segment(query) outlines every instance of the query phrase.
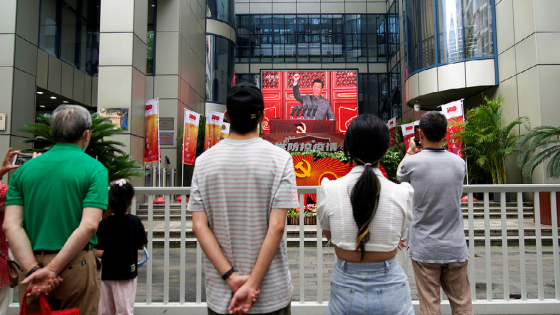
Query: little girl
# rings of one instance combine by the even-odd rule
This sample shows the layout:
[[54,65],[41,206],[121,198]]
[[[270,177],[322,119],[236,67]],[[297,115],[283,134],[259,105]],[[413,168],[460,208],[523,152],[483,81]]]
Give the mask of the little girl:
[[128,213],[134,194],[134,187],[122,179],[111,186],[109,193],[109,205],[112,210],[113,214],[102,220],[99,225],[97,233],[98,241],[96,248],[96,256],[102,258],[102,282],[98,314],[106,315],[123,314],[133,314],[137,282],[138,250],[142,250],[147,243],[147,240],[144,227],[140,219],[136,216]]

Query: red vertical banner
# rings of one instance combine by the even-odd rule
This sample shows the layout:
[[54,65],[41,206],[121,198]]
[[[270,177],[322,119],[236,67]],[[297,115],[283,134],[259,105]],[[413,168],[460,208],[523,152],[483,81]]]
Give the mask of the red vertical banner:
[[210,148],[220,141],[220,138],[223,121],[223,113],[212,111],[206,111],[206,119],[205,138],[204,149],[206,150]]
[[144,163],[159,161],[159,131],[158,108],[158,99],[153,99],[146,101],[145,106],[145,132]]
[[396,141],[396,121],[396,117],[394,117],[387,122],[387,126],[389,130],[390,134],[390,146],[391,146],[395,145]]
[[414,135],[414,127],[415,123],[413,122],[414,123],[405,124],[401,125],[403,137],[403,141],[405,145],[405,151],[407,151],[409,146],[409,142],[410,140]]
[[185,110],[184,115],[184,121],[183,148],[183,164],[194,165],[196,156],[196,151],[200,118],[200,114],[189,110]]
[[463,144],[454,138],[455,133],[462,131],[462,127],[459,125],[464,121],[463,114],[463,100],[459,100],[441,106],[443,114],[445,115],[448,121],[447,134],[447,139],[448,151],[449,151],[462,157],[464,155],[461,151]]

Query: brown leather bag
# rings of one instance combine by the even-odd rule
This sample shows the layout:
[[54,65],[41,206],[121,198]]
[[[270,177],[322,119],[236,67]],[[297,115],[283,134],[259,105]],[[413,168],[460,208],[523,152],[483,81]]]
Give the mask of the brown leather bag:
[[19,273],[22,272],[21,268],[15,261],[8,259],[4,253],[0,250],[0,255],[3,259],[7,261],[8,268],[10,280],[10,287],[13,288],[18,286],[19,282]]

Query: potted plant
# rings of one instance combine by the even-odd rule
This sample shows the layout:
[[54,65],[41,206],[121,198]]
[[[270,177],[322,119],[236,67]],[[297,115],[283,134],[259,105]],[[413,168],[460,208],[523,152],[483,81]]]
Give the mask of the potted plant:
[[295,207],[297,208],[290,208],[287,213],[287,224],[290,225],[298,225],[299,223],[299,207]]
[[305,211],[304,213],[305,217],[304,224],[307,225],[316,225],[316,204],[310,203],[312,204],[307,204],[305,207]]
[[[520,151],[517,162],[518,166],[522,169],[522,175],[531,182],[534,169],[539,165],[546,162],[546,177],[560,179],[560,127],[544,126],[540,126],[531,130],[520,139],[517,147]],[[551,211],[550,192],[539,192],[541,220],[541,224],[552,225]],[[558,218],[560,218],[560,192],[556,192],[557,205],[556,208]],[[557,224],[560,228],[560,223]]]
[[[97,112],[92,115],[92,125],[90,142],[85,152],[103,164],[108,169],[109,181],[110,182],[123,178],[129,179],[133,176],[140,176],[144,175],[142,168],[131,157],[118,147],[125,147],[123,143],[112,140],[106,140],[105,137],[109,137],[122,132],[121,128],[115,129],[109,118],[103,117],[98,117]],[[51,149],[55,142],[52,136],[52,131],[50,125],[50,115],[42,114],[39,119],[46,123],[24,123],[20,131],[34,135],[34,138],[21,140],[24,143],[34,143],[34,149],[25,151],[45,152]]]
[[[505,118],[505,112],[502,106],[504,99],[502,95],[495,100],[482,95],[483,103],[467,112],[465,122],[459,124],[464,128],[453,136],[464,143],[463,152],[468,156],[474,157],[475,163],[482,169],[490,173],[494,184],[504,184],[507,182],[506,171],[506,159],[514,153],[519,136],[514,132],[514,128],[521,125],[529,129],[529,122],[527,117],[520,117],[508,123]],[[500,194],[494,192],[494,201],[499,200]]]

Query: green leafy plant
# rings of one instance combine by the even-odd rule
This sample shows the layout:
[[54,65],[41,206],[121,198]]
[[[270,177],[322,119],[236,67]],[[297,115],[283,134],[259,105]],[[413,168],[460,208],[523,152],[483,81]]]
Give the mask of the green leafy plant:
[[[522,173],[526,178],[531,179],[535,168],[540,164],[545,162],[545,160],[550,159],[547,164],[547,169],[546,173],[548,177],[556,178],[560,178],[560,127],[544,126],[539,126],[529,131],[528,133],[521,137],[517,147],[520,151],[520,155],[518,156],[517,165],[522,169]],[[537,150],[539,151],[535,154],[534,154]]]
[[505,112],[502,106],[504,99],[501,94],[496,100],[490,99],[483,95],[483,99],[484,103],[472,109],[467,112],[465,122],[457,124],[463,127],[463,130],[456,133],[453,138],[465,143],[462,151],[469,157],[473,158],[478,166],[491,174],[492,180],[494,184],[503,184],[507,182],[506,171],[506,160],[510,155],[514,153],[519,136],[514,133],[514,128],[521,125],[529,129],[529,121],[527,117],[520,117],[508,123],[506,121],[504,116]]
[[[119,141],[109,140],[105,139],[123,131],[122,129],[115,129],[109,118],[103,117],[98,117],[97,112],[92,115],[92,132],[90,142],[85,152],[103,164],[108,169],[109,179],[110,182],[121,178],[129,178],[135,176],[143,176],[144,173],[141,166],[137,165],[135,160],[118,147],[124,147],[125,145]],[[33,151],[40,152],[45,152],[51,149],[55,142],[52,136],[52,131],[50,125],[50,115],[43,114],[38,118],[46,123],[24,123],[20,131],[29,134],[34,135],[34,138],[21,140],[24,143],[32,143],[35,149],[32,150],[28,149],[23,151],[29,152]]]

